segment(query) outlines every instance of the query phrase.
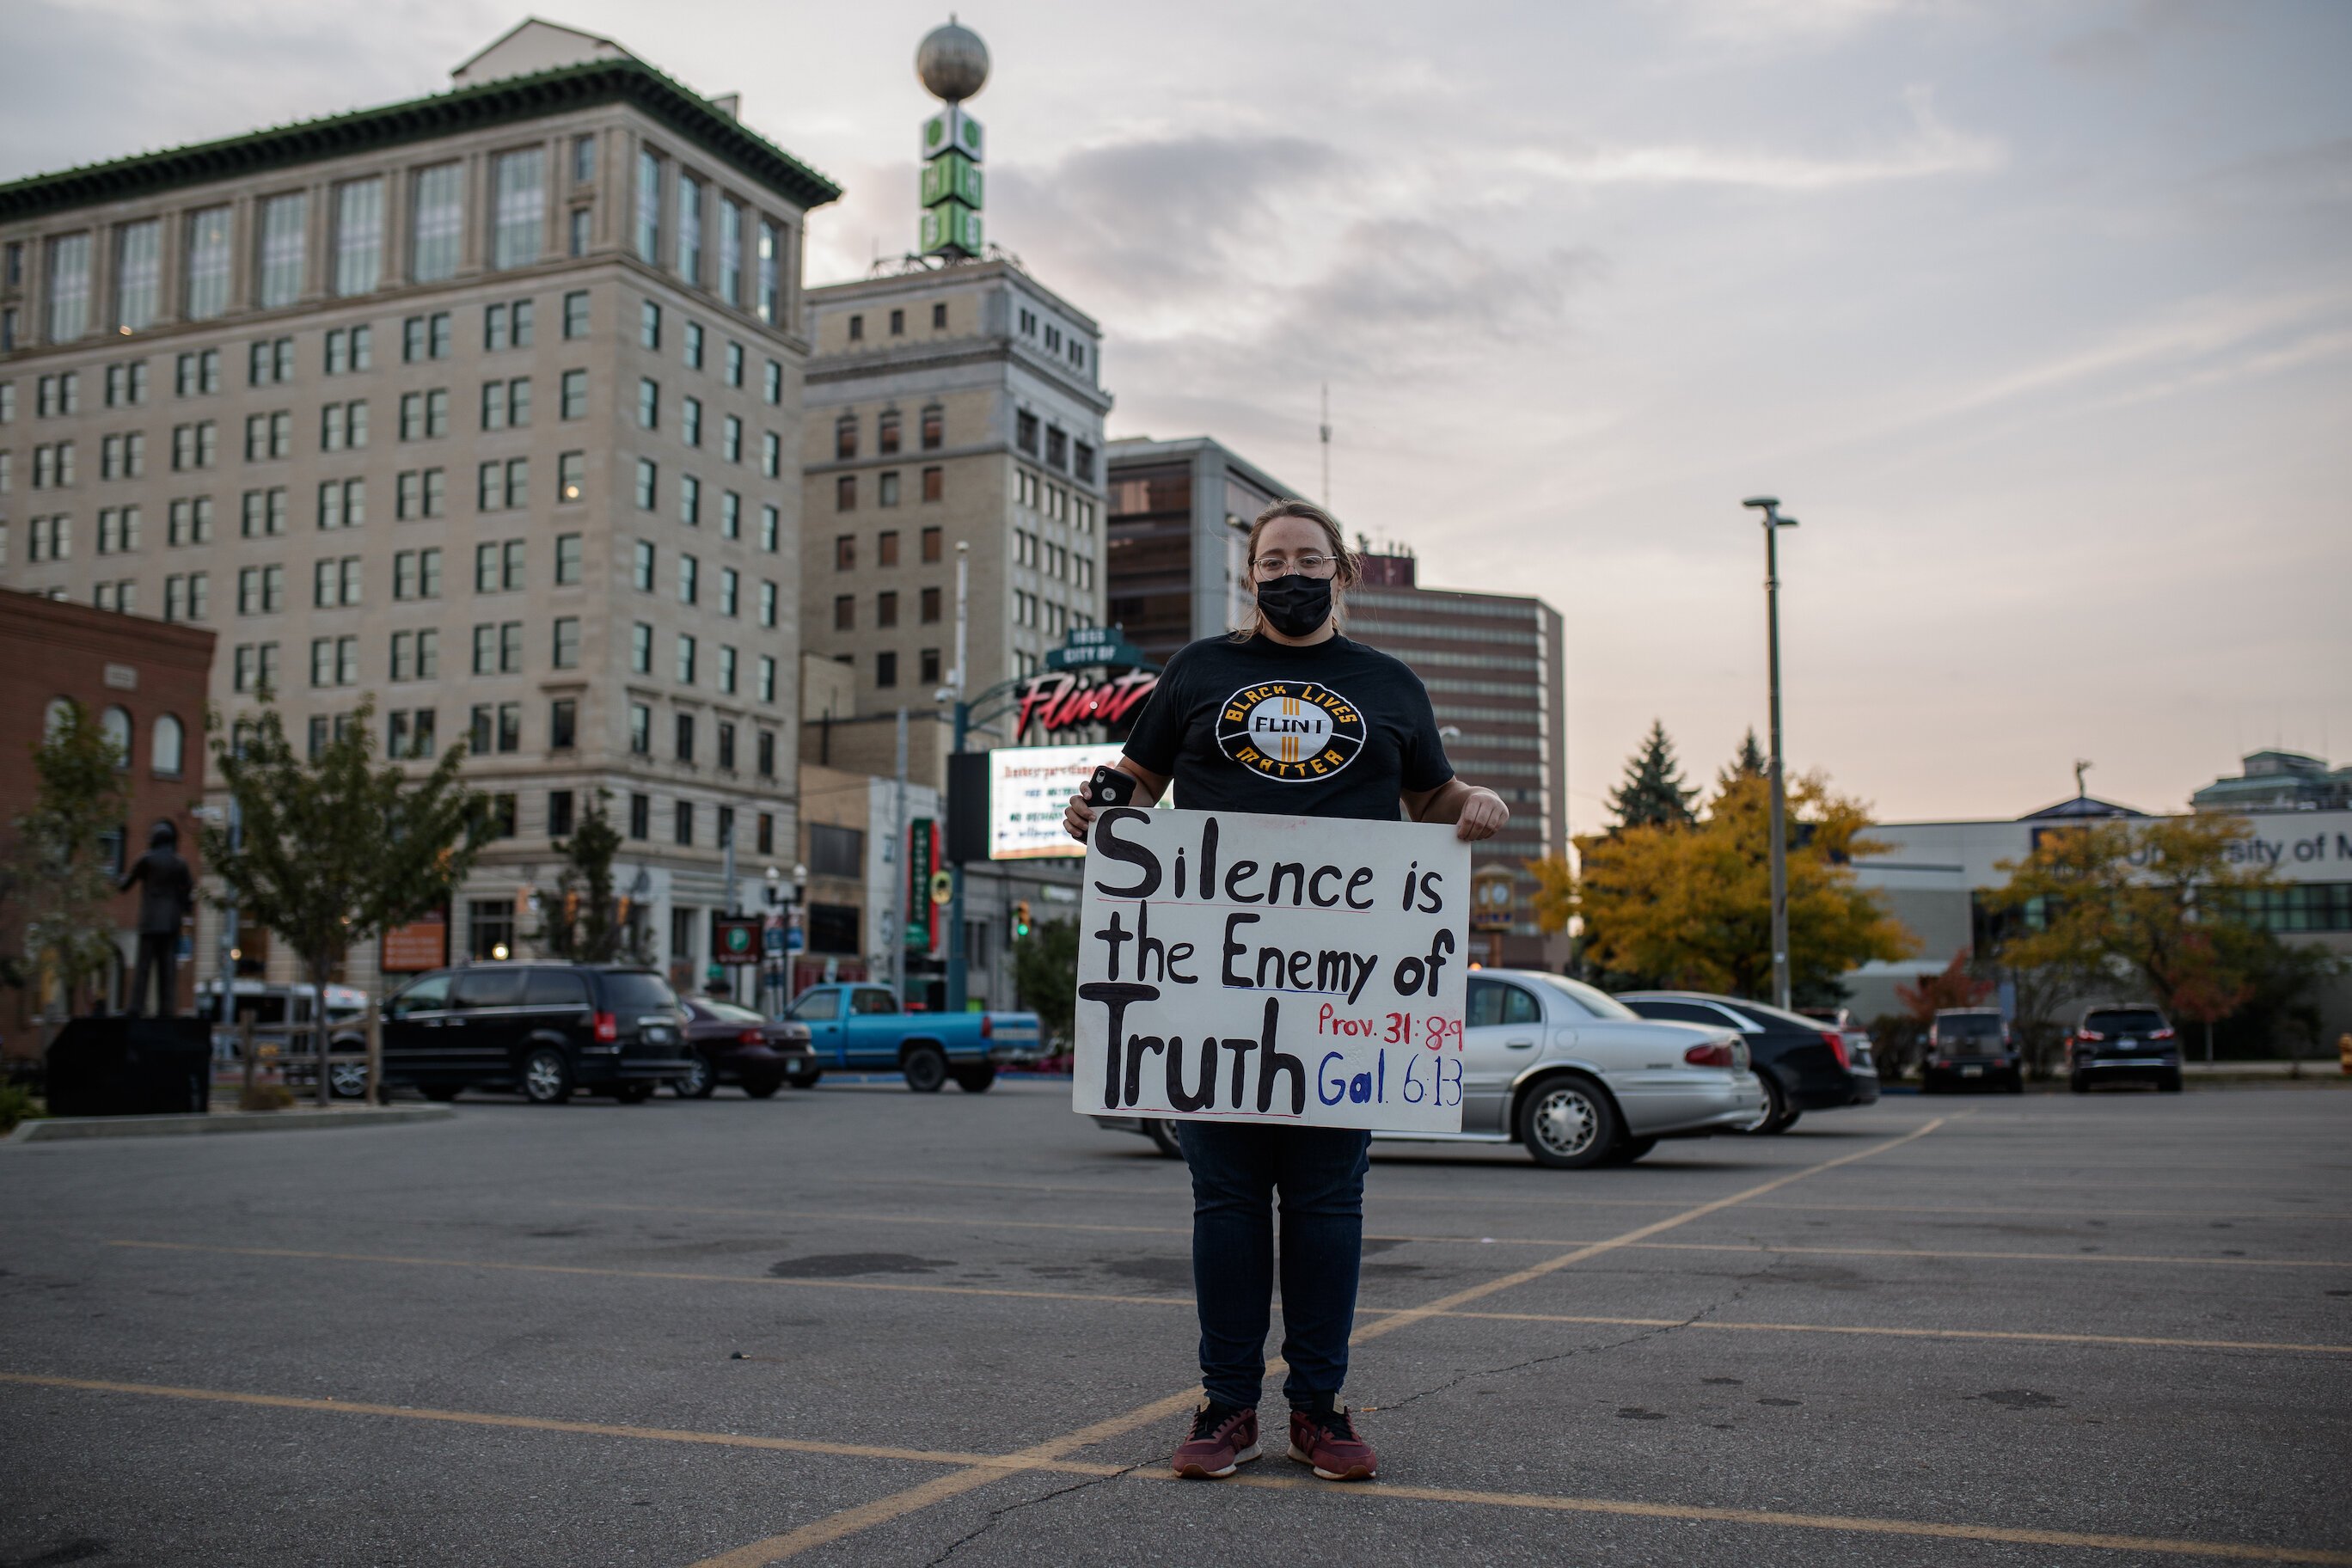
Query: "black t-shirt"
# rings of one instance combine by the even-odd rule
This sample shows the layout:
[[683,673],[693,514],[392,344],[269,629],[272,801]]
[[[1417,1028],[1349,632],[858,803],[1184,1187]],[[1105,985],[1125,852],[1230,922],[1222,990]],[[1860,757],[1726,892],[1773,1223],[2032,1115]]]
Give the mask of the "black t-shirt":
[[1175,780],[1178,805],[1186,809],[1382,820],[1398,818],[1402,792],[1433,790],[1453,777],[1424,686],[1409,667],[1391,656],[1338,635],[1307,647],[1284,645],[1257,635],[1244,642],[1222,636],[1194,641],[1171,658],[1125,742],[1125,755],[1145,768]]

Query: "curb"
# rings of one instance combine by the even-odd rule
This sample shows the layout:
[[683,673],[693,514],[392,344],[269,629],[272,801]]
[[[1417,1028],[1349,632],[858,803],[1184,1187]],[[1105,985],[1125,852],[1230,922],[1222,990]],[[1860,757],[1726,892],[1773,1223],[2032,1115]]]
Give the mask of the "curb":
[[292,1109],[274,1111],[42,1119],[25,1121],[0,1142],[2,1145],[103,1138],[166,1137],[394,1125],[449,1120],[457,1114],[449,1107],[434,1105],[382,1107],[344,1110]]

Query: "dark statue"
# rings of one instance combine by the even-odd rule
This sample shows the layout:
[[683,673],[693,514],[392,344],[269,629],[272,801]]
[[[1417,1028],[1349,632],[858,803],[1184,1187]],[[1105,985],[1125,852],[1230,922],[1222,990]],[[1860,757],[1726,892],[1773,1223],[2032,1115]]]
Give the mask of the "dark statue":
[[127,893],[134,884],[144,884],[139,917],[139,944],[136,971],[127,1010],[133,1016],[144,1014],[150,973],[155,977],[156,1017],[175,1015],[177,948],[183,921],[193,905],[194,890],[191,869],[176,850],[178,832],[169,820],[159,820],[151,832],[149,850],[133,865],[120,885]]

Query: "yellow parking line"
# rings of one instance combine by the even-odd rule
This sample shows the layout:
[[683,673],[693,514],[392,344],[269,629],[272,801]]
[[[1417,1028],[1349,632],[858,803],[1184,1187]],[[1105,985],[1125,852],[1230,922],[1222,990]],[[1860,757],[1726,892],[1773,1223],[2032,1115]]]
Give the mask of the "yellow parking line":
[[[812,1279],[612,1268],[569,1265],[116,1239],[106,1244],[125,1248],[411,1267],[498,1269],[503,1271],[667,1281],[929,1294],[1182,1308],[1193,1305],[1190,1298]],[[1739,1323],[1704,1320],[1380,1307],[1359,1304],[1359,1317],[1427,1317],[1613,1326],[1708,1329],[2134,1346],[2352,1354],[2352,1345],[1984,1330],[1785,1323]]]
[[1391,1500],[1604,1515],[1685,1522],[1715,1522],[1841,1532],[2153,1553],[2214,1559],[2336,1565],[2352,1564],[2352,1553],[2336,1550],[1868,1517],[1791,1513],[1775,1510],[1446,1489],[1381,1482],[1350,1486],[1276,1476],[1240,1475],[1223,1483],[1258,1489],[1304,1490],[1376,1502]]
[[2252,1342],[2151,1336],[1940,1328],[1641,1318],[1489,1311],[1455,1311],[1444,1315],[1463,1319],[1741,1331],[1801,1333],[2131,1347],[2352,1354],[2352,1344],[2276,1342]]
[[437,1423],[584,1435],[675,1443],[979,1468],[996,1471],[1049,1469],[1092,1476],[1118,1475],[1122,1467],[1069,1461],[1017,1459],[1013,1457],[957,1451],[940,1451],[602,1423],[223,1390],[0,1371],[0,1384],[116,1394],[237,1405],[386,1417]]
[[[2132,1262],[2173,1265],[2200,1264],[2292,1268],[2352,1268],[2352,1260],[2271,1259],[2215,1257],[2153,1257],[2135,1254],[2024,1252],[1790,1246],[1764,1243],[1689,1243],[1603,1242],[1534,1237],[1367,1232],[1364,1240],[1416,1244],[1522,1247],[1541,1248],[1603,1247],[1654,1249],[1878,1256],[1921,1258]],[[1113,1226],[1084,1222],[1038,1222],[945,1215],[897,1215],[856,1211],[748,1208],[593,1203],[552,1200],[562,1206],[598,1211],[659,1213],[955,1228],[1136,1235],[1191,1236],[1191,1226]],[[2016,1215],[2019,1210],[1991,1211]]]
[[220,1246],[117,1238],[105,1245],[126,1248],[249,1257],[461,1268],[681,1282],[705,1282],[771,1287],[846,1289],[882,1292],[1185,1307],[1192,1303],[1185,1298],[819,1279],[803,1279],[658,1270],[647,1270],[467,1258],[385,1255],[303,1249]]
[[[1173,1479],[1164,1472],[1068,1459],[1066,1453],[1181,1410],[1195,1397],[1189,1393],[1013,1454],[992,1455],[664,1428],[0,1371],[0,1384],[328,1414],[957,1467],[948,1475],[826,1517],[799,1530],[707,1561],[696,1568],[752,1568],[846,1536],[1018,1471],[1038,1471],[1094,1477]],[[1244,1474],[1230,1483],[1255,1489],[1318,1491],[1370,1502],[1407,1501],[1844,1532],[2328,1565],[2352,1564],[2352,1553],[2326,1550],[1853,1516],[1812,1515],[1735,1508],[1441,1488],[1387,1482],[1370,1487],[1335,1487],[1298,1478]]]
[[[1517,1283],[1535,1279],[1618,1245],[1638,1240],[1777,1190],[1807,1175],[1833,1169],[1908,1143],[1945,1124],[1941,1117],[1894,1139],[1698,1205],[1606,1242],[1592,1245],[1504,1277],[1489,1284],[1453,1293],[1423,1308],[1406,1310],[1359,1327],[1349,1339],[1356,1345]],[[945,1478],[813,1524],[694,1564],[691,1568],[760,1568],[928,1506],[932,1501],[982,1486],[994,1476],[976,1469],[959,1472],[962,1486],[945,1486],[959,1478]],[[1185,1410],[1199,1397],[1196,1391],[1186,1391],[1028,1450],[1059,1456]]]

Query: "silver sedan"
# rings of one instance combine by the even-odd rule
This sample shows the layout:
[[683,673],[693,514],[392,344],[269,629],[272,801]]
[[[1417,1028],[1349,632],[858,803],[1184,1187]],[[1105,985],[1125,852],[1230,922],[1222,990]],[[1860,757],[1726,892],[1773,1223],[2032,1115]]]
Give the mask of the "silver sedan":
[[[1519,1142],[1538,1163],[1566,1169],[1633,1162],[1664,1139],[1741,1131],[1759,1123],[1769,1109],[1763,1087],[1749,1069],[1747,1042],[1735,1030],[1647,1020],[1594,987],[1559,975],[1533,971],[1484,969],[1468,976],[1462,1048],[1464,1117],[1457,1133],[1374,1132],[1380,1142]],[[1171,1122],[1155,1119],[1096,1117],[1103,1126],[1146,1133],[1171,1156],[1178,1153]]]

